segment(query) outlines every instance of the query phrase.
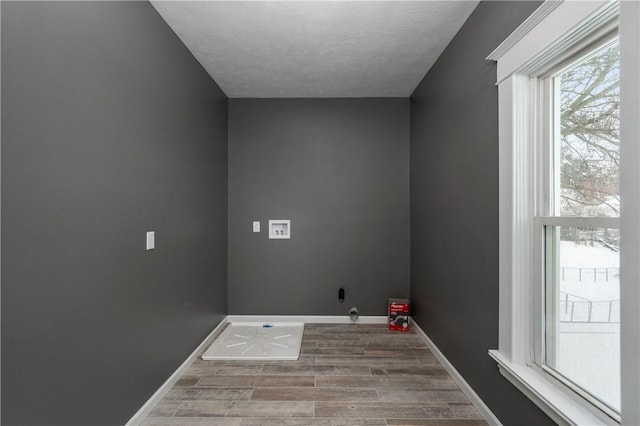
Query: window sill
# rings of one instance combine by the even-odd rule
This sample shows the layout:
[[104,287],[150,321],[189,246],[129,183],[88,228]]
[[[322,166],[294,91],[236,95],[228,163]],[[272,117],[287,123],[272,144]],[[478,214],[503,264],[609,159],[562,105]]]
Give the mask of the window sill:
[[560,425],[613,425],[618,424],[613,420],[606,422],[573,399],[563,390],[548,380],[540,373],[528,366],[512,363],[501,353],[497,350],[490,350],[489,355],[497,362],[500,373],[533,402],[554,421]]

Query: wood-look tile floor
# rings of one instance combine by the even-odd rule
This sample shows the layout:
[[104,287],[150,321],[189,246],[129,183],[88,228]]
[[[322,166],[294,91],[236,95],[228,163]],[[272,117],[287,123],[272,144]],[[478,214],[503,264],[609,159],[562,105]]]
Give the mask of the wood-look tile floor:
[[300,358],[296,361],[196,361],[142,423],[146,426],[182,425],[186,426],[217,425],[239,426],[258,425],[305,425],[314,426],[363,425],[400,425],[483,426],[487,424],[415,332],[390,332],[385,325],[305,324]]

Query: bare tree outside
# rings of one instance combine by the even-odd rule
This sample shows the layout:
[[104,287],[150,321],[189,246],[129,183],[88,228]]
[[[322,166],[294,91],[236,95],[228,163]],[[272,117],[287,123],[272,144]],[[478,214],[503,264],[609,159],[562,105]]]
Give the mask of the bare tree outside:
[[619,140],[620,108],[619,69],[619,48],[616,42],[591,55],[562,73],[559,77],[560,83],[561,131],[560,166],[560,215],[575,216],[619,216],[620,197],[619,182],[620,145]]

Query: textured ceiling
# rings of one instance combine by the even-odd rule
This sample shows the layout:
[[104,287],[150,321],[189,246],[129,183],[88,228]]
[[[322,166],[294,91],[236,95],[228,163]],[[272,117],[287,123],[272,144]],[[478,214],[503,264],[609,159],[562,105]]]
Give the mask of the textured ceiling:
[[230,98],[328,97],[408,97],[476,6],[478,1],[201,1],[160,1],[151,3],[202,65]]

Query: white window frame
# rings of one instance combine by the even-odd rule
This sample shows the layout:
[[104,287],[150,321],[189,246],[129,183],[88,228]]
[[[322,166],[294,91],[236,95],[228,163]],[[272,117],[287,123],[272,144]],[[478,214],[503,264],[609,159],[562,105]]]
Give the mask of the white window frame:
[[[539,114],[540,85],[537,78],[548,67],[570,57],[600,37],[618,27],[618,5],[610,1],[546,1],[486,59],[497,61],[497,77],[499,108],[499,245],[499,336],[498,349],[489,351],[490,356],[497,362],[500,372],[554,420],[559,424],[594,425],[619,423],[536,366],[535,362],[542,350],[544,316],[542,294],[534,284],[541,273],[532,265],[541,265],[541,248],[535,245],[536,221],[535,217],[536,195],[536,167],[544,167],[536,162],[538,144],[534,143],[540,130],[535,116]],[[638,122],[640,91],[638,81],[640,57],[640,2],[624,0],[620,2],[619,36],[621,53],[621,184],[622,214],[620,221],[621,233],[621,349],[622,391],[621,424],[640,425],[640,308],[640,179],[640,126]],[[592,225],[601,226],[600,219],[584,219]]]

